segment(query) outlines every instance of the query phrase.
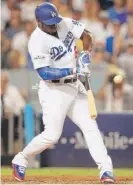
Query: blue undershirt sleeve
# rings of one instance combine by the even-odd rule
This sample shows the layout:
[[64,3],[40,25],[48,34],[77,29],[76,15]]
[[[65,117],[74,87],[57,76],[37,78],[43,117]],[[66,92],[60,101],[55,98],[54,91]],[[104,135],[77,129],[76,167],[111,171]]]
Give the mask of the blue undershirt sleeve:
[[57,68],[45,67],[41,67],[43,68],[38,68],[37,71],[40,77],[44,80],[54,80],[59,79],[63,77],[68,76],[73,74],[72,69],[73,68],[62,68],[64,69]]

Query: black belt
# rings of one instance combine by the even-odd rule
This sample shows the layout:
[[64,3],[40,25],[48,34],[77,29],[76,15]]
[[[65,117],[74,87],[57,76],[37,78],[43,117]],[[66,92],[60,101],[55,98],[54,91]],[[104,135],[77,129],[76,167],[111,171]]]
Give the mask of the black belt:
[[[72,83],[77,81],[77,77],[76,77],[69,79],[65,79],[63,83]],[[52,83],[61,83],[61,80],[52,80]]]

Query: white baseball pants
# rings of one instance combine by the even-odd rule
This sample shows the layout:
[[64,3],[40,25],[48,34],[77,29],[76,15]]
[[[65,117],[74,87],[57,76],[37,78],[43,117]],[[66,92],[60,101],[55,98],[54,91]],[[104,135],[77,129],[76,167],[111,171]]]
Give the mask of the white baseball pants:
[[70,118],[82,131],[88,147],[91,155],[97,165],[100,172],[100,176],[106,171],[112,171],[112,163],[110,158],[107,154],[107,151],[103,142],[102,137],[98,128],[96,121],[91,119],[89,115],[88,104],[87,94],[85,89],[82,83],[78,81],[72,84],[55,84],[48,82],[40,81],[40,88],[38,92],[40,102],[42,107],[43,115],[43,121],[45,126],[45,130],[37,136],[25,147],[23,151],[16,155],[12,162],[23,166],[27,167],[27,159],[40,153],[49,147],[57,142],[61,135],[65,118],[67,114]]

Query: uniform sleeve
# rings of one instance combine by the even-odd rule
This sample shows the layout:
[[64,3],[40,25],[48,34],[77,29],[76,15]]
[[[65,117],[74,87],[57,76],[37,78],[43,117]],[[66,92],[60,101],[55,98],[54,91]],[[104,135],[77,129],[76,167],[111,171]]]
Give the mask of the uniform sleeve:
[[58,68],[44,67],[42,68],[37,69],[37,71],[40,77],[45,80],[54,80],[62,78],[73,74],[73,69],[71,68],[61,68],[63,69]]
[[80,22],[69,18],[65,18],[65,23],[66,21],[67,26],[69,29],[69,31],[71,31],[76,39],[80,39],[81,36],[85,28],[85,24],[84,24]]
[[49,52],[47,48],[45,50],[45,44],[44,46],[43,40],[39,39],[41,40],[35,38],[31,38],[29,41],[28,45],[28,49],[31,57],[31,59],[33,63],[34,69],[37,69],[43,67],[50,66],[51,64],[51,58]]
[[50,66],[51,64],[49,55],[47,54],[36,52],[35,54],[31,54],[30,53],[33,64],[35,70],[36,69],[43,67]]

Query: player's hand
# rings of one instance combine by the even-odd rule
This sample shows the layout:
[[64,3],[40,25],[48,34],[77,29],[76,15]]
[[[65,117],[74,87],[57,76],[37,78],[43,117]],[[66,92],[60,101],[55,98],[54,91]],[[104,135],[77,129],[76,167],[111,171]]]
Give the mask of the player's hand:
[[89,68],[88,69],[88,65],[84,65],[84,67],[80,68],[79,65],[76,69],[76,71],[79,75],[83,76],[87,76],[89,79],[91,76],[91,72]]
[[87,51],[82,51],[79,56],[78,59],[78,63],[80,67],[81,68],[86,66],[86,65],[90,66],[89,65],[91,62],[89,54]]
[[91,62],[90,57],[88,52],[84,51],[82,51],[79,56],[78,61],[77,73],[80,73],[80,75],[85,75],[89,77],[90,77],[91,73],[89,69],[89,65]]

